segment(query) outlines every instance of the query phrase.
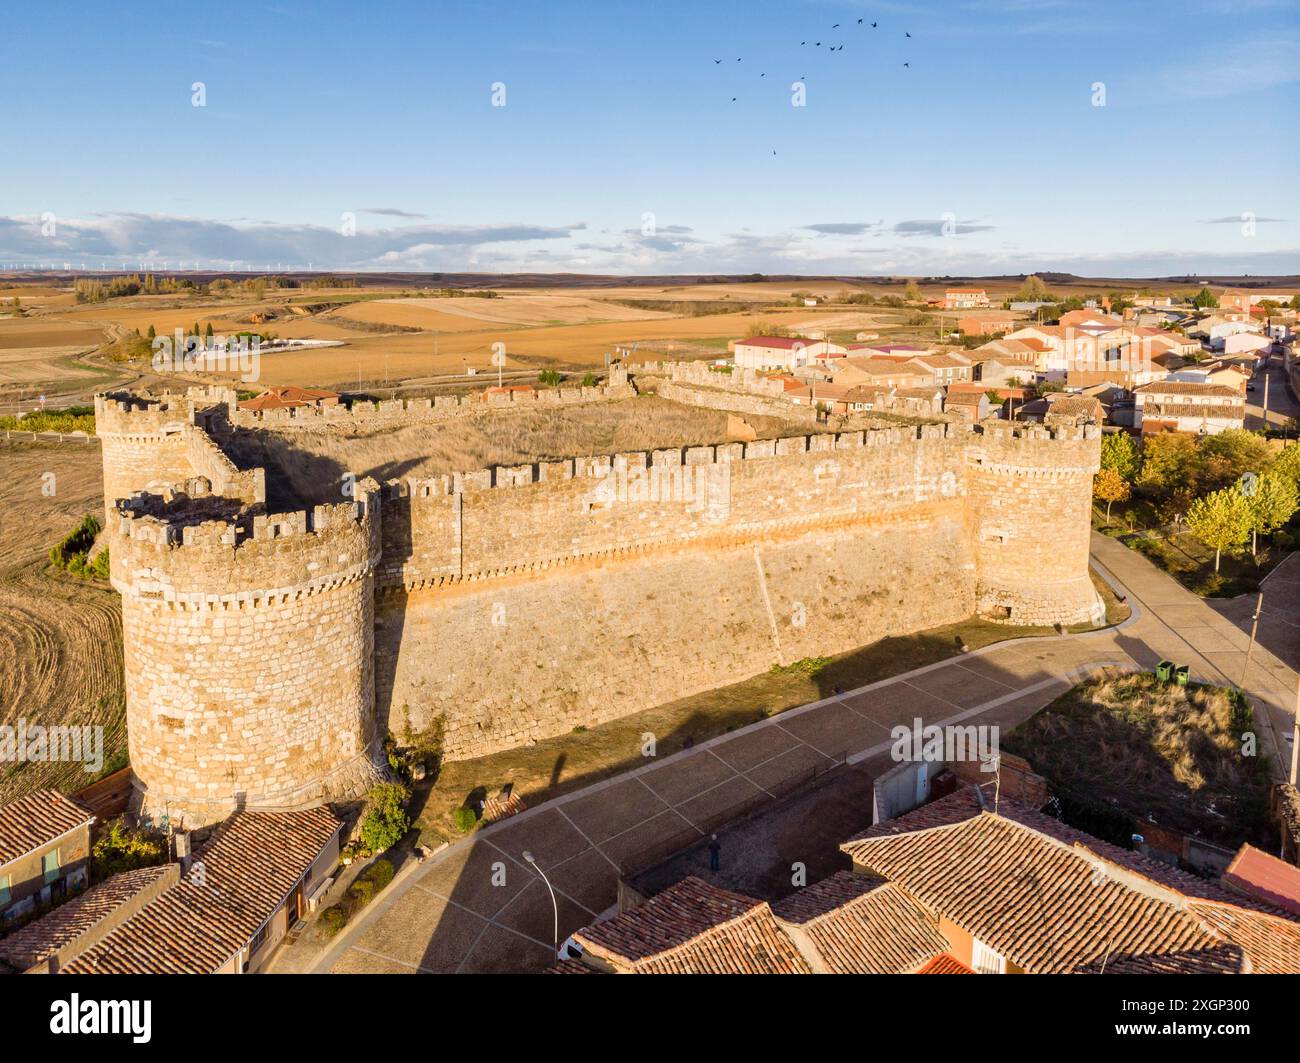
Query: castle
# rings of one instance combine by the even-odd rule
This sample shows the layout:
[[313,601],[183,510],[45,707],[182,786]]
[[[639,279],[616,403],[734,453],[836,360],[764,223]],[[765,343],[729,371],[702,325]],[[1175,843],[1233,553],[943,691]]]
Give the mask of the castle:
[[[1103,610],[1087,570],[1091,481],[1099,463],[1100,429],[934,423],[538,462],[418,480],[358,480],[343,500],[280,513],[267,503],[269,469],[232,461],[232,442],[272,430],[270,421],[238,409],[234,392],[211,388],[153,396],[120,393],[98,396],[112,584],[122,596],[130,759],[142,808],[194,826],[216,821],[236,808],[293,809],[361,791],[383,772],[382,736],[439,724],[449,758],[473,757],[612,719],[795,662],[981,614],[1011,624],[1099,622]],[[388,423],[467,416],[508,417],[498,406],[529,402],[580,403],[632,394],[621,370],[604,389],[357,405],[281,415],[290,436],[296,421]]]

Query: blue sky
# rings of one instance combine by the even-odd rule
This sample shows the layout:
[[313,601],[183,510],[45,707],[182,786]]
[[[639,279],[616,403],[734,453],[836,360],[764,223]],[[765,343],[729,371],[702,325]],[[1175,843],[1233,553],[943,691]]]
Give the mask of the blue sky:
[[[439,270],[624,272],[973,273],[1066,269],[1085,274],[1300,272],[1296,116],[1300,95],[1300,12],[1296,0],[980,0],[597,2],[271,3],[88,5],[52,2],[30,7],[0,40],[0,91],[9,125],[0,173],[0,264],[159,265]],[[204,83],[206,106],[192,107],[194,82]],[[505,85],[505,106],[493,106],[493,83]],[[801,79],[807,105],[791,106]]]

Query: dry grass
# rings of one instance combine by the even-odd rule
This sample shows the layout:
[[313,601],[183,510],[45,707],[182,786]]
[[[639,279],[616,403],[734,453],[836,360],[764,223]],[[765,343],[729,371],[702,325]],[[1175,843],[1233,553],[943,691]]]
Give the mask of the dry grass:
[[[629,399],[556,409],[497,412],[441,424],[409,426],[366,432],[344,429],[266,431],[242,436],[232,449],[240,464],[267,463],[281,475],[268,477],[270,483],[286,478],[297,504],[311,504],[333,497],[344,471],[379,479],[424,477],[501,465],[726,442],[727,415],[723,412],[680,404],[648,394]],[[748,421],[762,439],[814,432],[815,427],[771,417],[749,417]]]
[[1164,684],[1146,673],[1108,676],[1076,686],[1019,727],[1003,742],[1008,750],[1026,757],[1051,783],[1085,799],[1175,831],[1199,835],[1231,845],[1267,838],[1268,767],[1264,755],[1243,755],[1243,734],[1253,731],[1254,721],[1231,690],[1209,686]]

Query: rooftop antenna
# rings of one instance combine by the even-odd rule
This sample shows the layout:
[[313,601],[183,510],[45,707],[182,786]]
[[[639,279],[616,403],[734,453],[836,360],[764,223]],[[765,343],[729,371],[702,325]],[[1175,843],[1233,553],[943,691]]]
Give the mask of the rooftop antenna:
[[1000,796],[1000,754],[995,754],[993,758],[994,762],[995,784],[994,811],[994,815],[998,815]]

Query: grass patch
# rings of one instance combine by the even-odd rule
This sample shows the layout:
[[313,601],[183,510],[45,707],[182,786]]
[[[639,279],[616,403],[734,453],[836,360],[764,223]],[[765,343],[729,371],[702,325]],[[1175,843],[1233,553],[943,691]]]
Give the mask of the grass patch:
[[[1288,555],[1289,551],[1261,538],[1256,556],[1248,552],[1238,555],[1224,553],[1220,561],[1219,572],[1215,571],[1214,552],[1189,533],[1172,527],[1159,525],[1149,503],[1114,508],[1111,521],[1106,521],[1102,510],[1093,508],[1093,528],[1138,552],[1199,597],[1225,598],[1256,592],[1264,578]],[[1295,528],[1289,525],[1285,533],[1294,536]]]
[[1255,731],[1250,709],[1234,690],[1204,685],[1181,686],[1162,683],[1149,673],[1105,676],[1072,688],[1003,738],[1003,748],[1024,758],[1073,804],[1128,815],[1139,833],[1144,821],[1231,847],[1246,841],[1271,846],[1268,807],[1270,776],[1265,755],[1243,755],[1243,734]]

